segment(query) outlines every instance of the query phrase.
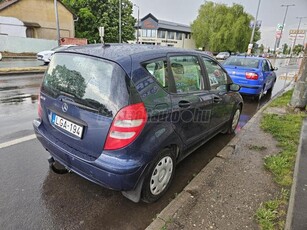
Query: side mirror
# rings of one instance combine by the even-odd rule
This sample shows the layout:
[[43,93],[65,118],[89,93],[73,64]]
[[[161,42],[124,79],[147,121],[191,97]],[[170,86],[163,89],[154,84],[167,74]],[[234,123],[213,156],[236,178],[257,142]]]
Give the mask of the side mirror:
[[273,70],[276,71],[279,69],[277,67],[273,67]]
[[241,86],[234,83],[230,84],[229,90],[234,92],[238,92],[241,88]]

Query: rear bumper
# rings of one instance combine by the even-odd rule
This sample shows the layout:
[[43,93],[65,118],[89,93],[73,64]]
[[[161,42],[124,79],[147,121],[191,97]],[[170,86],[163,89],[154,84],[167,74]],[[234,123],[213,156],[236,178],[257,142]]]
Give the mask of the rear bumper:
[[241,88],[239,92],[243,94],[259,95],[260,94],[263,87],[262,85],[241,85],[240,84]]
[[128,191],[133,190],[136,186],[146,168],[146,164],[141,162],[134,162],[136,163],[127,162],[127,164],[123,164],[122,160],[102,153],[101,156],[94,161],[87,161],[76,156],[66,149],[62,147],[57,143],[56,139],[54,139],[47,133],[45,128],[41,124],[40,120],[34,120],[33,125],[36,136],[43,146],[50,154],[54,159],[64,165],[67,169],[72,171],[88,180],[107,188],[122,191]]

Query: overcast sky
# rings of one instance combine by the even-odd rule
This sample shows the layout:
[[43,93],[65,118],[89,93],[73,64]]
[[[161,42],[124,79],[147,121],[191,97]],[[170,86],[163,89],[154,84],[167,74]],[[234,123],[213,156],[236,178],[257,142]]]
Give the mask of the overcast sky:
[[[258,43],[263,44],[267,47],[274,48],[275,38],[275,32],[277,24],[282,24],[286,9],[286,7],[281,7],[282,4],[295,4],[295,6],[289,7],[285,24],[286,24],[284,33],[281,44],[287,43],[292,44],[288,39],[289,31],[291,29],[297,29],[299,21],[296,17],[307,17],[307,0],[261,0],[261,2],[258,16],[258,20],[262,20],[261,34],[262,38]],[[200,6],[206,1],[202,0],[131,0],[132,2],[140,7],[140,19],[149,13],[152,13],[156,18],[179,23],[189,25],[196,19]],[[212,0],[213,2],[220,3],[224,3],[230,6],[234,3],[238,3],[244,6],[245,11],[255,17],[256,15],[258,0]],[[301,29],[307,29],[307,18],[303,19],[302,18]],[[137,8],[134,6],[134,16],[137,17]],[[303,40],[297,40],[296,44],[302,44]]]

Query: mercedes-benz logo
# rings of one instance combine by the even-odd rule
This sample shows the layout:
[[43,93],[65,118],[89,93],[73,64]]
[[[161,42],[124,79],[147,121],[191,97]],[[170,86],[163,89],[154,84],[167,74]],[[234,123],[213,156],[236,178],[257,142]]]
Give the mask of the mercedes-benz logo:
[[68,108],[68,107],[67,103],[63,103],[62,107],[62,111],[65,112],[67,112]]

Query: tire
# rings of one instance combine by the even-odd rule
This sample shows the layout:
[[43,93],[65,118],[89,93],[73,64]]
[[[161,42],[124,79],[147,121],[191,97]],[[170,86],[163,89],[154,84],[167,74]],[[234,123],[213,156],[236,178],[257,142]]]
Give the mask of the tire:
[[236,108],[233,113],[229,123],[227,133],[229,134],[233,134],[235,131],[239,122],[240,117],[242,108],[241,107],[240,105],[237,105]]
[[258,95],[254,96],[254,100],[259,101],[260,101],[264,94],[264,90],[265,86],[264,85],[261,91]]
[[276,81],[275,80],[273,84],[272,84],[271,88],[267,90],[267,94],[271,94],[272,92]]
[[174,153],[169,149],[165,149],[160,152],[159,156],[151,166],[148,171],[146,176],[144,182],[142,189],[142,200],[147,203],[151,203],[156,201],[165,194],[169,187],[172,181],[175,171],[175,160]]

